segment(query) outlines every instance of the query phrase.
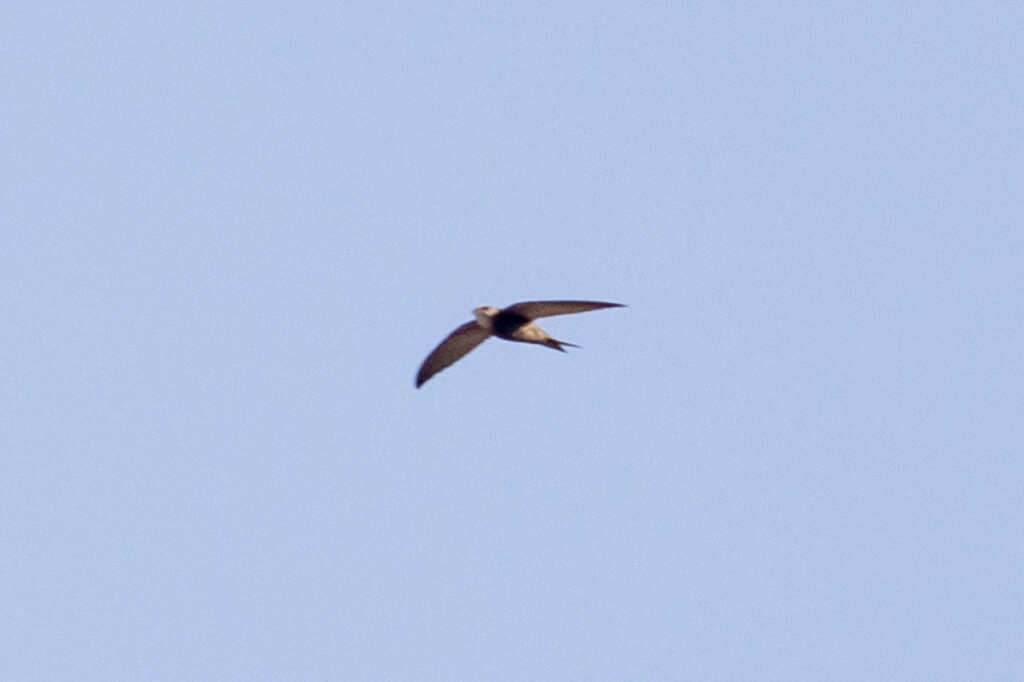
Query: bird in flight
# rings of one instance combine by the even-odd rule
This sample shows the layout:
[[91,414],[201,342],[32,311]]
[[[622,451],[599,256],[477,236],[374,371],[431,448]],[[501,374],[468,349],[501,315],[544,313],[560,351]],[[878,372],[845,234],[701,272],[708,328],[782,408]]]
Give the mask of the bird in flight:
[[532,321],[536,318],[582,312],[606,308],[623,307],[623,304],[586,301],[533,301],[517,303],[502,309],[491,306],[479,306],[474,311],[474,320],[460,326],[439,344],[422,363],[416,378],[416,388],[421,387],[426,381],[464,356],[492,335],[505,340],[539,344],[563,352],[563,346],[580,347],[573,344],[556,340]]

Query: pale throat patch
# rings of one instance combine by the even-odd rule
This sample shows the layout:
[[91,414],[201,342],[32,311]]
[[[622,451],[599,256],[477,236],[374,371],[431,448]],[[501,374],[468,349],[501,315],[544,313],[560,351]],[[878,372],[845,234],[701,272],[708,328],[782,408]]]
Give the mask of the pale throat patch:
[[492,329],[493,325],[493,317],[498,311],[488,306],[482,306],[474,309],[474,314],[477,324],[486,329]]

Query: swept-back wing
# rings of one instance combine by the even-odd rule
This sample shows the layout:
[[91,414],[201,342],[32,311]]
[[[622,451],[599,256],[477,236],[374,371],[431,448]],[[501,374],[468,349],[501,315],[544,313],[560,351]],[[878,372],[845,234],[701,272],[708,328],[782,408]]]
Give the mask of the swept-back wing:
[[490,336],[490,331],[480,326],[476,322],[472,321],[461,326],[454,331],[431,352],[421,365],[416,378],[416,388],[420,387],[433,376],[458,360],[468,353]]
[[515,303],[504,310],[520,314],[530,319],[534,319],[542,317],[584,312],[592,310],[615,307],[625,307],[621,304],[602,302],[569,300],[571,301],[538,301]]

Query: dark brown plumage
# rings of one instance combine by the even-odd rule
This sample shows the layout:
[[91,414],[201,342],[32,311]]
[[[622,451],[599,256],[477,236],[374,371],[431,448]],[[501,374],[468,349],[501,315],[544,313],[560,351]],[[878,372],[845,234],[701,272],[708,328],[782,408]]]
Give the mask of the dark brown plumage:
[[586,301],[534,301],[513,304],[503,310],[490,306],[480,306],[474,310],[475,320],[460,326],[441,342],[422,363],[416,378],[416,388],[421,387],[426,381],[464,356],[489,337],[493,335],[506,340],[539,344],[564,352],[563,346],[579,346],[554,339],[532,321],[536,318],[575,313],[614,307],[623,307],[622,304]]

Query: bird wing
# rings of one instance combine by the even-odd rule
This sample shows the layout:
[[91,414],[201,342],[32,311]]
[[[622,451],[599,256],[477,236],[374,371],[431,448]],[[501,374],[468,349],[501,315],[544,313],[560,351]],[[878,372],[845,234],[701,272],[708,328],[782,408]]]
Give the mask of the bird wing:
[[490,330],[483,328],[474,320],[461,326],[454,331],[439,344],[422,363],[416,378],[416,388],[420,387],[434,375],[448,367],[468,353],[490,336]]
[[605,308],[616,307],[623,307],[623,304],[588,301],[533,301],[517,303],[509,306],[504,310],[520,314],[530,319],[534,319],[542,317],[576,313]]

